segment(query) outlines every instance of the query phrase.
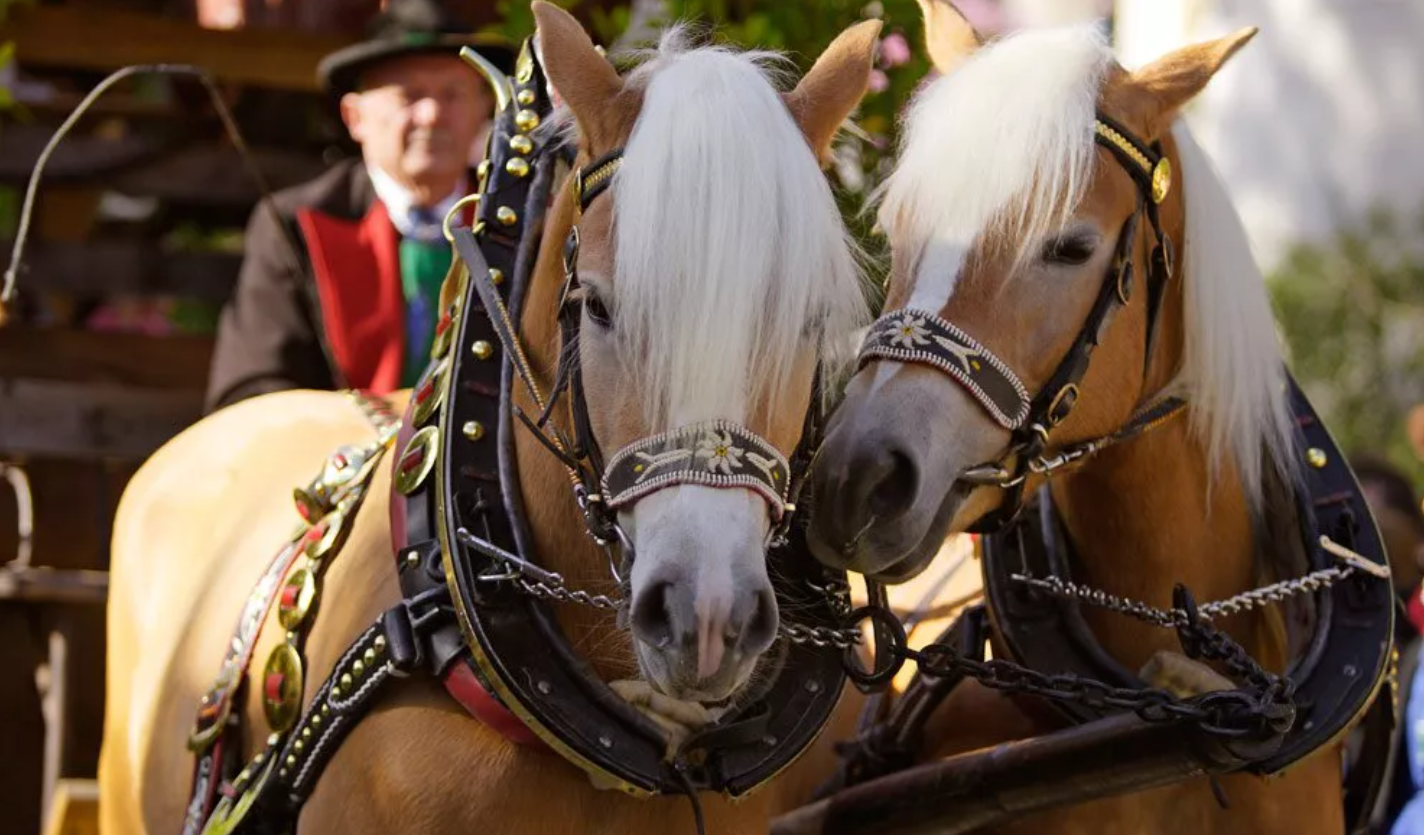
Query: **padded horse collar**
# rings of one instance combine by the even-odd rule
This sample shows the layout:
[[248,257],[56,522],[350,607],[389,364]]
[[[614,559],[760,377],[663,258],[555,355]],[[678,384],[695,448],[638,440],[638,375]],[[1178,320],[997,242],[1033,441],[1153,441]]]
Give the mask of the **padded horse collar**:
[[[638,797],[706,790],[742,797],[777,774],[813,740],[834,707],[844,680],[838,648],[782,641],[768,655],[768,675],[737,711],[692,739],[669,761],[663,732],[600,681],[570,647],[545,599],[572,600],[612,609],[614,600],[562,587],[562,579],[539,567],[521,496],[514,445],[516,432],[528,431],[567,467],[590,534],[609,552],[614,578],[623,584],[613,556],[621,544],[625,562],[632,554],[609,506],[633,499],[620,480],[634,471],[641,448],[615,454],[606,473],[588,421],[578,364],[561,361],[552,391],[540,392],[516,332],[537,257],[556,159],[568,159],[568,151],[531,133],[549,110],[542,70],[527,47],[513,98],[524,107],[500,112],[475,227],[451,230],[465,273],[459,300],[447,316],[448,343],[431,364],[431,393],[413,404],[397,474],[405,525],[396,527],[405,595],[448,587],[459,625],[443,643],[451,649],[442,667],[476,683],[541,742],[606,785]],[[780,605],[814,628],[840,625],[834,599],[812,589],[827,582],[827,572],[808,555],[799,524],[768,555]],[[622,156],[616,152],[573,171],[579,215],[610,186]],[[754,447],[743,435],[724,429],[717,439],[733,441],[724,450],[697,442],[691,456],[708,474],[727,477],[732,449]],[[565,347],[577,338],[578,305],[569,296],[577,276],[567,270],[559,314]],[[526,386],[543,414],[528,415],[513,405],[515,387]],[[569,409],[575,437],[566,437],[547,421],[558,407]],[[663,453],[685,453],[682,436],[647,438]],[[577,224],[565,250],[567,265],[577,259]],[[700,483],[686,466],[674,478]],[[676,469],[670,462],[645,482]],[[524,164],[510,165],[510,148]]]
[[[1142,687],[1137,675],[1114,660],[1097,642],[1077,606],[1045,593],[1013,576],[1071,578],[1074,559],[1046,488],[1039,491],[1036,514],[1028,514],[1005,530],[982,539],[985,586],[997,634],[1013,658],[1046,674],[1073,673],[1126,687]],[[1274,756],[1250,767],[1256,773],[1274,774],[1336,738],[1368,707],[1385,679],[1393,626],[1393,598],[1389,582],[1359,569],[1329,588],[1317,592],[1316,627],[1303,655],[1292,662],[1287,673],[1296,684],[1297,721]],[[1321,543],[1324,536],[1387,570],[1384,547],[1367,504],[1344,457],[1293,378],[1290,382],[1290,405],[1298,433],[1295,451],[1304,461],[1301,488],[1295,491],[1296,513],[1311,572],[1341,564]],[[1097,717],[1079,707],[1064,705],[1063,709],[1077,722]]]
[[[1158,208],[1170,189],[1172,177],[1170,162],[1162,153],[1160,143],[1146,144],[1114,120],[1100,113],[1095,124],[1095,142],[1112,152],[1140,190],[1137,206],[1122,226],[1115,251],[1096,298],[1078,334],[1046,383],[1032,397],[1017,375],[987,347],[935,312],[909,308],[887,312],[872,325],[860,354],[861,366],[875,359],[924,364],[936,368],[964,387],[997,423],[1012,433],[1007,453],[1001,460],[971,468],[963,480],[968,484],[999,486],[1007,490],[1003,503],[976,526],[976,531],[993,531],[1016,517],[1021,510],[1025,483],[1030,472],[1042,472],[1051,432],[1068,417],[1080,397],[1080,385],[1113,311],[1131,302],[1134,282],[1133,254],[1139,218],[1146,216],[1155,239],[1148,279],[1148,324],[1144,369],[1150,364],[1162,299],[1173,272],[1173,244],[1162,230]],[[1134,419],[1134,424],[1149,413],[1156,420],[1156,404]],[[1096,451],[1107,439],[1087,442]]]

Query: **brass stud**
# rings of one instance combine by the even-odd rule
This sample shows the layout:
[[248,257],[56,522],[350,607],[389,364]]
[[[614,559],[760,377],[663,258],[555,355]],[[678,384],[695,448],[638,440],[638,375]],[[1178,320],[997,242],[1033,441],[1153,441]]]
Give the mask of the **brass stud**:
[[1328,461],[1326,453],[1321,449],[1312,447],[1307,450],[1306,455],[1306,461],[1312,468],[1319,469],[1325,467]]
[[534,143],[530,138],[522,134],[516,134],[509,139],[509,148],[517,154],[526,155],[531,154],[534,149]]
[[322,716],[319,712],[318,714],[312,716],[311,723],[313,727],[320,727],[323,721]]
[[305,742],[299,739],[293,744],[293,749],[296,753],[300,753],[304,751],[305,747]]
[[295,767],[296,763],[296,757],[293,755],[288,755],[285,761],[285,765],[289,767]]
[[525,88],[518,91],[516,95],[516,101],[521,105],[526,106],[531,105],[535,102],[536,96],[535,91],[529,88]]
[[477,176],[483,179],[487,176],[492,166],[490,159],[486,159],[481,161],[477,167]]
[[333,686],[331,692],[332,696],[338,698],[342,697],[343,693],[343,689],[339,683]]
[[540,123],[540,119],[537,113],[531,110],[526,109],[522,109],[516,113],[514,120],[517,128],[521,133],[528,133],[536,128]]
[[517,213],[511,208],[507,206],[499,206],[496,212],[496,220],[501,224],[505,226],[511,226],[518,222],[518,218]]
[[471,349],[472,354],[479,360],[488,360],[493,354],[493,347],[491,343],[485,340],[477,340],[472,344]]
[[386,646],[386,638],[382,635],[377,635],[374,640],[374,648],[377,653],[383,652]]
[[330,704],[323,704],[320,713],[321,716],[326,716],[330,714]]
[[529,163],[522,157],[512,157],[506,163],[505,169],[510,174],[518,178],[522,178],[528,175],[530,170]]
[[285,780],[289,773],[287,768],[282,768],[279,772],[279,777]]
[[353,663],[352,670],[355,676],[359,678],[365,673],[365,665],[363,661],[358,659]]
[[342,688],[350,688],[353,684],[353,677],[349,674],[343,674],[340,679],[339,683]]
[[304,727],[302,730],[300,735],[302,739],[310,739],[311,735],[311,729],[308,727]]
[[374,664],[376,657],[376,655],[373,649],[368,648],[363,654],[362,660],[368,665]]
[[489,276],[492,283],[497,286],[503,282],[504,278],[502,271],[496,268],[489,268]]
[[418,551],[412,550],[405,554],[405,567],[411,569],[416,568],[420,562],[420,555]]
[[471,441],[478,441],[484,436],[485,432],[483,425],[480,422],[471,420],[465,423],[462,428],[462,432],[467,439]]

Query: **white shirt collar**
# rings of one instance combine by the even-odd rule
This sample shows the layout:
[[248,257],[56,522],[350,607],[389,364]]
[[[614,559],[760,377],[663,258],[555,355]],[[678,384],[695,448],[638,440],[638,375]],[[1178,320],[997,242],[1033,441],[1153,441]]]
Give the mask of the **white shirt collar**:
[[[409,191],[388,174],[376,166],[367,165],[367,170],[378,198],[385,206],[393,225],[403,237],[422,237],[410,213],[414,205],[413,197]],[[464,192],[466,185],[463,175],[453,191],[433,207],[433,215],[441,222]]]

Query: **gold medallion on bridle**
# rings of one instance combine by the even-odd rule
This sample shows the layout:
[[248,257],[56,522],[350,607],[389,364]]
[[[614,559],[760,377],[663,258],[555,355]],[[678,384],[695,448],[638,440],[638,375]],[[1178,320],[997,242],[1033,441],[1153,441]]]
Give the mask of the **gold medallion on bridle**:
[[309,566],[301,566],[294,570],[284,583],[279,595],[278,620],[283,629],[293,630],[302,624],[310,612],[316,596],[316,584],[313,572]]
[[314,560],[322,559],[333,550],[344,531],[345,523],[345,514],[338,508],[333,510],[307,532],[305,542],[304,551],[307,556]]
[[396,464],[394,478],[396,489],[406,496],[419,488],[434,467],[439,432],[436,426],[427,426],[414,434],[410,439]]
[[415,385],[412,395],[413,402],[412,417],[415,424],[422,424],[437,410],[443,401],[447,382],[449,362],[445,357],[430,364]]
[[274,732],[281,733],[291,728],[300,712],[303,689],[303,664],[300,656],[292,645],[283,643],[274,648],[267,661],[264,669],[262,690],[263,694],[263,708],[268,724]]
[[457,304],[452,304],[436,325],[434,338],[432,342],[431,359],[439,359],[445,356],[448,352],[459,320]]
[[1152,198],[1155,203],[1159,204],[1164,201],[1170,190],[1172,183],[1172,167],[1168,158],[1163,156],[1157,163],[1152,172]]

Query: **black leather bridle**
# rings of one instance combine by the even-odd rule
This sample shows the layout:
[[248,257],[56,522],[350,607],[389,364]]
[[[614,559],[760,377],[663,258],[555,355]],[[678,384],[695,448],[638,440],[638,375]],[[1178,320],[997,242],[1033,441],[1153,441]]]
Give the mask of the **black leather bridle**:
[[1081,396],[1080,384],[1115,309],[1129,305],[1134,293],[1133,255],[1140,219],[1145,216],[1154,239],[1148,272],[1148,315],[1144,374],[1152,357],[1161,305],[1174,270],[1174,246],[1161,225],[1159,208],[1171,187],[1172,170],[1159,142],[1146,143],[1110,117],[1098,113],[1094,140],[1113,154],[1138,187],[1137,206],[1122,225],[1115,251],[1097,296],[1077,336],[1046,383],[1031,397],[1017,375],[987,347],[932,311],[904,308],[886,313],[873,324],[860,353],[860,364],[881,360],[924,364],[936,368],[964,387],[997,423],[1012,432],[1007,450],[999,460],[970,468],[960,479],[970,486],[998,486],[1005,490],[1003,503],[974,526],[975,533],[999,530],[1021,512],[1026,481],[1031,474],[1049,472],[1061,465],[1133,436],[1181,409],[1184,403],[1174,398],[1149,404],[1115,434],[1071,446],[1052,456],[1047,455],[1051,433],[1069,416]]
[[[656,491],[681,484],[750,489],[767,503],[773,523],[769,541],[782,541],[796,507],[795,500],[809,470],[812,453],[819,441],[819,368],[799,447],[788,460],[774,445],[743,425],[728,421],[716,420],[681,426],[633,441],[605,458],[594,435],[584,393],[579,345],[584,297],[579,295],[578,257],[581,243],[579,222],[596,199],[610,188],[624,157],[621,147],[603,155],[576,170],[572,187],[576,204],[575,222],[566,238],[563,251],[564,283],[559,302],[561,349],[554,387],[539,419],[529,424],[577,479],[577,498],[590,533],[600,544],[618,543],[623,551],[621,577],[632,560],[634,547],[617,522],[617,511]],[[563,394],[567,394],[573,439],[558,437],[547,421]]]

